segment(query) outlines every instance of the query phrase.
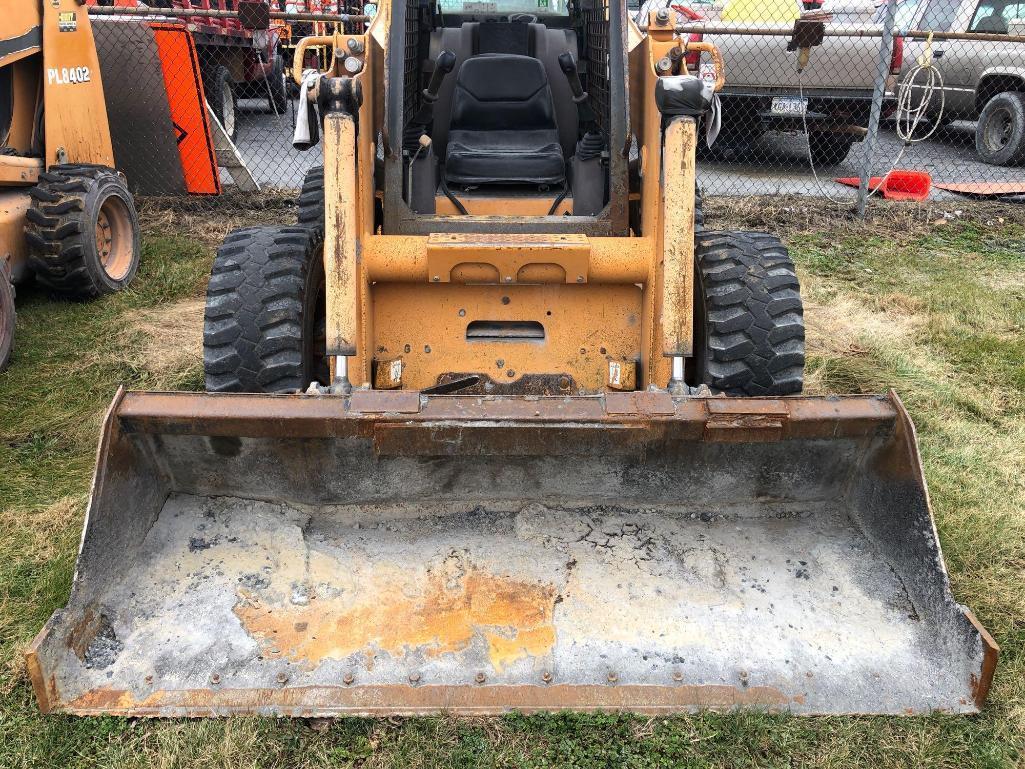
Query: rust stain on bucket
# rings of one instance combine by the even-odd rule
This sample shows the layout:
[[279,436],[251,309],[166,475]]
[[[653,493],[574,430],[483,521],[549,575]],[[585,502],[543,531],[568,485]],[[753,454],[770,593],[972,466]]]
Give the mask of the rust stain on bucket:
[[250,590],[239,590],[239,600],[233,610],[248,633],[261,642],[264,656],[315,664],[327,658],[341,659],[360,652],[369,660],[378,652],[401,657],[417,649],[431,657],[464,651],[478,635],[484,640],[492,666],[499,671],[523,657],[543,657],[550,653],[555,642],[553,616],[556,590],[550,585],[534,584],[501,577],[468,565],[454,573],[450,570],[432,571],[414,580],[400,570],[381,570],[369,584],[362,584],[357,601],[343,596],[322,597],[312,593],[307,604],[298,606]]

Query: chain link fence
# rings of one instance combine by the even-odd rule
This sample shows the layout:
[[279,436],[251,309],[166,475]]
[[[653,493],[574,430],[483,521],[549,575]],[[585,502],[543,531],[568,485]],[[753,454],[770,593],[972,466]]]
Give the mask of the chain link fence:
[[[796,4],[791,0],[651,0],[628,10],[642,29],[650,23],[674,28],[680,45],[657,66],[665,73],[707,75],[709,64],[687,49],[690,42],[702,40],[718,45],[726,63],[726,83],[715,114],[706,119],[699,151],[699,180],[706,196],[803,195],[851,203],[875,187],[878,195],[937,200],[960,193],[987,197],[1025,195],[1025,0],[841,0]],[[245,190],[298,189],[308,169],[321,163],[319,148],[299,153],[290,143],[297,114],[298,89],[289,76],[295,44],[303,35],[330,34],[335,24],[317,18],[316,13],[361,14],[360,2],[323,2],[316,5],[270,0],[275,15],[268,30],[246,30],[232,13],[235,0],[161,0],[166,7],[147,10],[93,8],[93,25],[99,47],[117,160],[138,193],[213,195],[233,187]],[[190,88],[204,97],[208,127],[186,108]],[[329,51],[311,48],[305,66],[324,67]],[[362,21],[348,21],[345,31],[362,32]]]
[[[363,33],[362,4],[348,0],[322,0],[308,13],[292,1],[271,0],[271,17],[268,29],[249,29],[240,21],[235,0],[150,0],[149,6],[87,0],[101,66],[116,162],[136,195],[216,195],[234,189],[243,191],[294,190],[300,188],[307,170],[321,163],[319,148],[300,153],[291,143],[299,106],[299,87],[291,77],[296,44],[305,36],[330,35],[338,28],[346,32]],[[331,52],[322,46],[308,49],[302,66],[325,70]],[[353,20],[337,23],[351,13]]]
[[705,39],[718,45],[726,62],[726,85],[720,96],[721,127],[713,145],[702,144],[699,176],[708,195],[798,194],[850,201],[877,176],[885,180],[876,194],[915,198],[928,193],[935,199],[957,192],[985,196],[1025,194],[1025,30],[1025,3],[1014,0],[898,0],[880,5],[842,0],[822,6],[808,3],[800,10],[765,0],[670,6],[684,52],[688,40]]

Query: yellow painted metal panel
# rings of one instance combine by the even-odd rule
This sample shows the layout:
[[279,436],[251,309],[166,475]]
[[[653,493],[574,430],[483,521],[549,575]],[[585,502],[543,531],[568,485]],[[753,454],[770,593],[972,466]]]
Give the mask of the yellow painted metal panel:
[[46,109],[45,124],[45,164],[88,162],[114,167],[114,160],[100,71],[93,35],[86,7],[73,0],[50,0],[43,4],[43,84]]

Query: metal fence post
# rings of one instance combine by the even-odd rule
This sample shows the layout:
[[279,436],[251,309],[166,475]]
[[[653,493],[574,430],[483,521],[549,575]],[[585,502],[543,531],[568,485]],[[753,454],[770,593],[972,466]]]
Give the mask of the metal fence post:
[[865,216],[868,196],[869,179],[874,162],[883,100],[885,94],[886,82],[892,56],[895,19],[898,0],[887,0],[883,30],[877,62],[877,69],[864,152],[860,176],[857,211],[860,218]]

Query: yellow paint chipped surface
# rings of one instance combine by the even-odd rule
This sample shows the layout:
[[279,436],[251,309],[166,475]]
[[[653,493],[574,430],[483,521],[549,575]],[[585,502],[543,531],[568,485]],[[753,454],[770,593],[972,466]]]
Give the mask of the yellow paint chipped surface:
[[464,651],[479,636],[486,644],[492,666],[499,671],[518,659],[549,655],[556,640],[553,619],[555,592],[553,587],[507,579],[469,566],[454,573],[438,570],[418,579],[398,569],[380,570],[360,586],[358,598],[310,596],[305,606],[274,600],[268,595],[241,589],[234,611],[249,634],[261,641],[266,655],[315,664],[327,658],[341,659],[360,652],[370,661],[377,652],[399,657],[418,650],[431,657]]

